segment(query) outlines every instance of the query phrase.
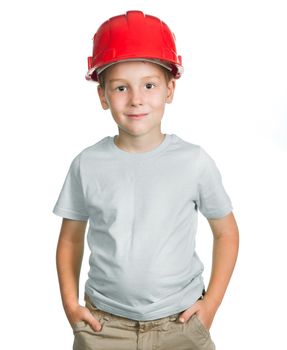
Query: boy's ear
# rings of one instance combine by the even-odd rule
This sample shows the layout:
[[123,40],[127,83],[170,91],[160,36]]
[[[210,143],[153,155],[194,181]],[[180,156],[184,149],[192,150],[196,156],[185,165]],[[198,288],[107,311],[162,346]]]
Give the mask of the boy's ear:
[[103,109],[105,110],[109,109],[109,106],[106,99],[105,94],[104,88],[99,85],[98,85],[97,89],[99,98]]
[[168,91],[166,99],[166,103],[171,103],[173,100],[174,93],[176,85],[176,81],[173,77],[168,83],[167,85]]

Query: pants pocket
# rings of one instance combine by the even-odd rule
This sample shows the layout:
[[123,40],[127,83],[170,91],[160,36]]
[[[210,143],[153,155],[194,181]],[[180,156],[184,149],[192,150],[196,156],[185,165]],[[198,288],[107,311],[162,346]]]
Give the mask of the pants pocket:
[[203,324],[199,319],[195,313],[188,321],[185,328],[186,335],[189,337],[192,342],[192,346],[196,349],[201,350],[215,350],[216,348],[209,331]]
[[87,324],[85,321],[81,321],[77,322],[73,324],[72,323],[72,327],[73,331],[78,331],[85,327]]
[[202,332],[205,336],[210,337],[210,333],[209,331],[200,320],[196,314],[194,316],[195,323],[196,322],[198,327]]

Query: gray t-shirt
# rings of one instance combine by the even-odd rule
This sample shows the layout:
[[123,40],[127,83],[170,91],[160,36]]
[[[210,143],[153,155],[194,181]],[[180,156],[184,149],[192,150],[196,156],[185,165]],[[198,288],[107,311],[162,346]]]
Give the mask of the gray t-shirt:
[[136,320],[151,320],[177,313],[191,306],[201,295],[204,285],[202,274],[204,267],[195,250],[195,241],[198,210],[207,218],[221,218],[232,211],[232,204],[222,184],[221,176],[212,158],[199,146],[188,142],[173,134],[165,134],[164,142],[150,151],[141,153],[130,153],[119,148],[114,142],[114,137],[108,136],[91,146],[86,148],[73,159],[58,199],[52,211],[57,215],[74,220],[89,220],[87,240],[91,251],[90,258],[90,269],[85,287],[85,291],[98,308],[116,315]]

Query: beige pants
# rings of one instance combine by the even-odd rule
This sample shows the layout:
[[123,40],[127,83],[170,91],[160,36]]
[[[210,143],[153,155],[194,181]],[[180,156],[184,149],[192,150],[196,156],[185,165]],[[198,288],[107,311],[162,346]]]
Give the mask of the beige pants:
[[203,325],[195,314],[186,322],[183,324],[178,321],[178,317],[179,313],[155,320],[147,321],[137,321],[111,314],[98,309],[92,305],[88,298],[86,298],[86,305],[102,325],[102,329],[98,332],[93,331],[86,322],[78,322],[73,326],[74,338],[73,350],[215,350],[215,346],[211,338],[210,333]]

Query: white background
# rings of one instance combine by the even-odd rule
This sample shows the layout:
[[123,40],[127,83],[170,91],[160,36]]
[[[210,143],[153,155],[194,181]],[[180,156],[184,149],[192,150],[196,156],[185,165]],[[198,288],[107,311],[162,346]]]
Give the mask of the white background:
[[[185,73],[177,83],[177,90],[173,104],[168,106],[162,124],[162,133],[173,133],[190,142],[200,144],[215,160],[222,174],[224,185],[232,200],[241,235],[239,257],[231,282],[211,328],[211,333],[218,350],[267,349],[282,349],[286,341],[286,220],[287,90],[287,1],[270,0],[212,1],[168,1],[164,0],[126,1],[51,1],[12,1],[1,2],[0,12],[1,60],[0,71],[1,93],[1,200],[2,204],[1,245],[1,346],[7,341],[4,349],[71,349],[72,333],[61,306],[55,263],[55,252],[61,221],[52,211],[72,159],[84,148],[95,143],[104,137],[117,134],[117,127],[109,113],[101,110],[96,93],[96,83],[86,82],[87,58],[92,53],[92,38],[99,25],[111,16],[137,9],[159,17],[167,23],[176,35],[178,52],[183,58]],[[204,276],[207,284],[210,271],[212,236],[206,220],[200,215],[197,249],[205,267]],[[86,250],[81,281],[81,299],[88,266],[88,251]]]

